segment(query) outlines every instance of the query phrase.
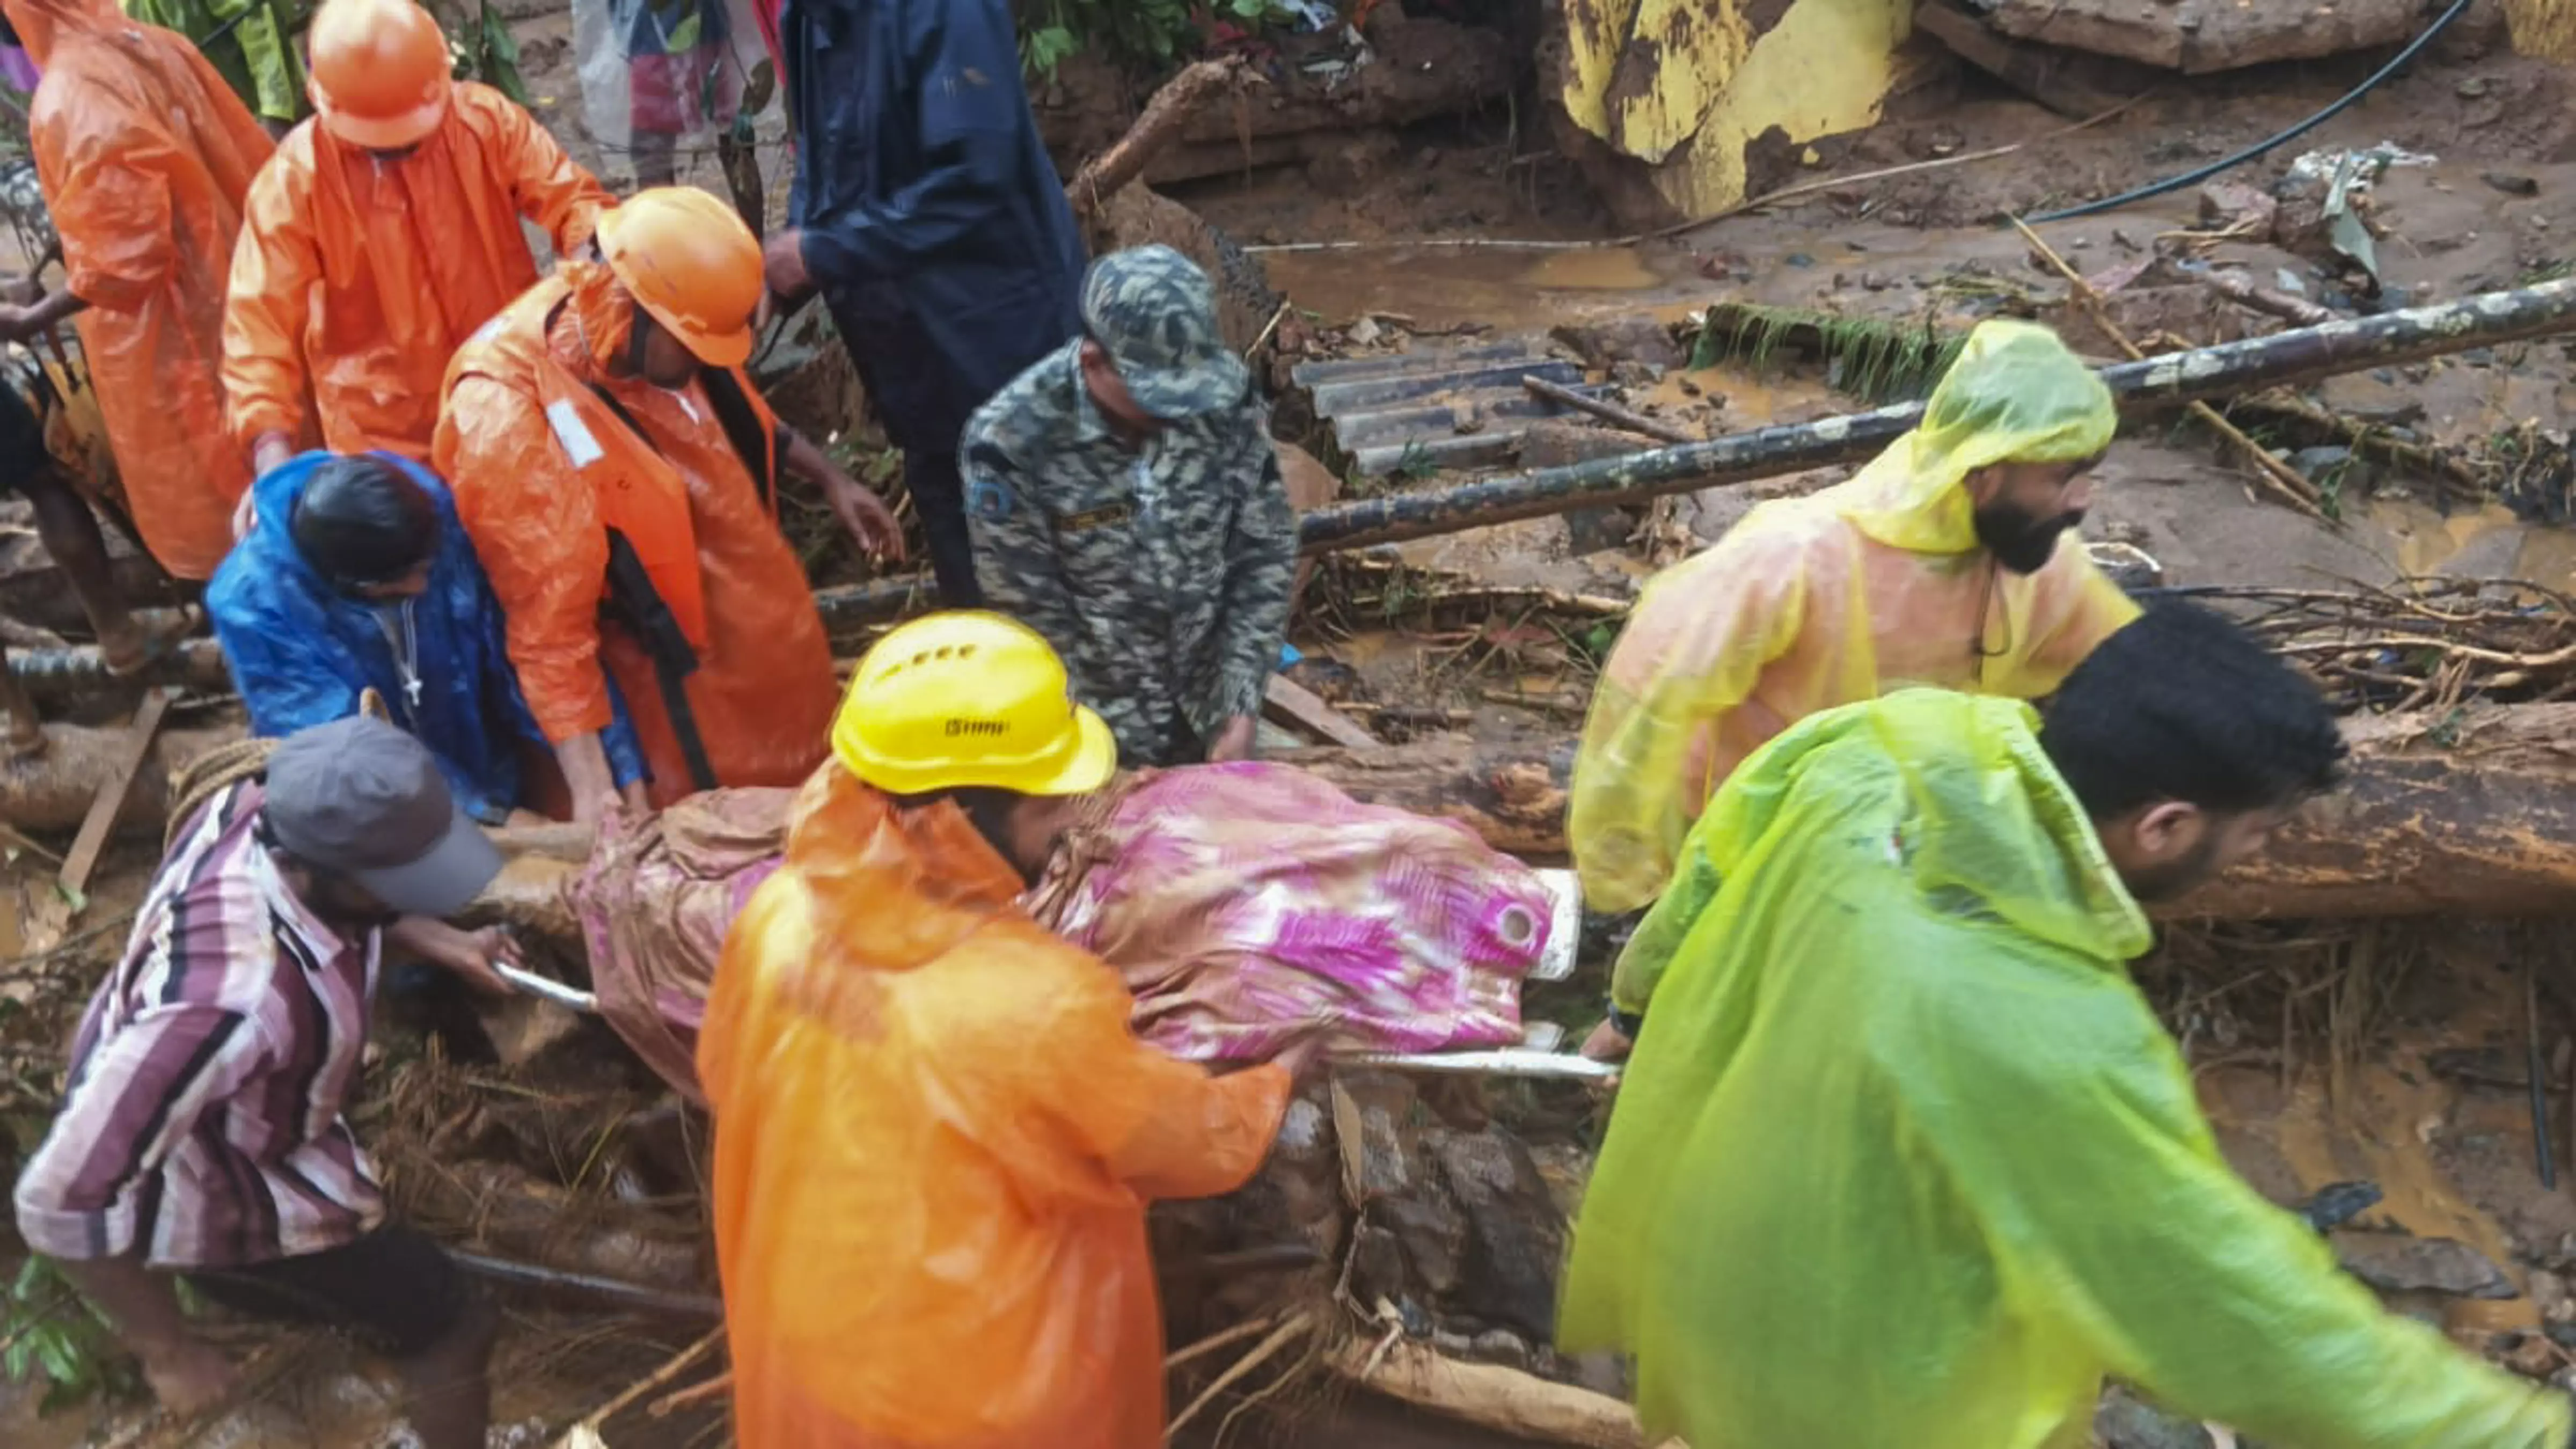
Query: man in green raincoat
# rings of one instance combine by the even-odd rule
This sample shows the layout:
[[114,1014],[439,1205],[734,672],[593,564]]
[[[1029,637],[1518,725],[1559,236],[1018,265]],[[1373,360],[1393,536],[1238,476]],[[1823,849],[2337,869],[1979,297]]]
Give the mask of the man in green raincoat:
[[289,0],[122,0],[122,10],[129,18],[176,31],[194,43],[272,135],[280,136],[306,111],[305,78],[294,44]]
[[2139,903],[2174,896],[2255,850],[2302,798],[2332,784],[2343,750],[2330,712],[2308,682],[2216,614],[2161,606],[2113,635],[2067,678],[2043,725],[2023,702],[1917,689],[1812,715],[1736,769],[1687,840],[1679,872],[1622,957],[1623,988],[1651,1004],[1579,1220],[1563,1304],[1560,1347],[1632,1352],[1647,1443],[1677,1433],[1694,1449],[2045,1449],[2083,1445],[2102,1380],[2117,1375],[2178,1412],[2226,1424],[2277,1449],[2561,1449],[2572,1426],[2562,1397],[2464,1357],[2430,1328],[2388,1315],[2301,1220],[2265,1201],[2223,1163],[2181,1057],[2124,968],[2151,940]]

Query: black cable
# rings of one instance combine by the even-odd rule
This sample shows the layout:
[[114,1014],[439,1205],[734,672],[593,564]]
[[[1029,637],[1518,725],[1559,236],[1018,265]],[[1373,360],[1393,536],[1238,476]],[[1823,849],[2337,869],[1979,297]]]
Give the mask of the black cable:
[[2472,0],[2454,0],[2449,9],[2389,62],[2346,95],[2297,124],[2257,144],[2195,170],[2112,197],[2023,219],[2025,223],[2034,225],[2084,217],[2162,195],[2203,180],[2261,156],[2301,136],[2343,111],[2394,74],[2470,7]]

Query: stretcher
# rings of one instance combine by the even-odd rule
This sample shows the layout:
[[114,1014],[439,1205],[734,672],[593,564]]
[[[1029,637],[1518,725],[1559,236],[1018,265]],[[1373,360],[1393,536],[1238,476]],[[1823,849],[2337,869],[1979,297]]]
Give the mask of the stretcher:
[[[1520,1045],[1514,1047],[1427,1053],[1362,1052],[1334,1058],[1349,1065],[1422,1073],[1483,1075],[1542,1080],[1608,1081],[1617,1075],[1618,1067],[1560,1050],[1565,1032],[1554,1023],[1531,1024]],[[1546,949],[1526,980],[1546,982],[1566,980],[1575,969],[1582,928],[1581,892],[1572,871],[1553,869],[1537,871],[1555,902]],[[584,1014],[599,1014],[596,994],[503,961],[494,965],[497,973],[516,990]]]

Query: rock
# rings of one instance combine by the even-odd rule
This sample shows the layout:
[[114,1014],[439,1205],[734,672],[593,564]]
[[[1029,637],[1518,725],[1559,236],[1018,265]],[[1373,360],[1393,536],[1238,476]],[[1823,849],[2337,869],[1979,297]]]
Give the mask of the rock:
[[2214,1440],[2199,1423],[2171,1415],[2132,1396],[2125,1388],[2115,1386],[2107,1390],[2097,1410],[2094,1426],[2095,1439],[2106,1449],[2214,1449]]
[[1448,1303],[1465,1315],[1515,1331],[1525,1339],[1544,1342],[1552,1335],[1556,1316],[1555,1280],[1564,1259],[1566,1229],[1543,1176],[1524,1143],[1490,1126],[1478,1132],[1434,1131],[1425,1135],[1466,1227],[1464,1272]]
[[1478,1334],[1471,1342],[1468,1357],[1474,1361],[1505,1366],[1526,1372],[1532,1368],[1534,1357],[1531,1345],[1520,1337],[1508,1331],[1497,1329]]
[[2377,1184],[2365,1181],[2351,1181],[2330,1184],[2318,1190],[2297,1210],[2315,1231],[2324,1232],[2341,1227],[2380,1202],[2384,1194]]
[[2576,1324],[2576,1292],[2572,1292],[2567,1279],[2560,1274],[2544,1269],[2534,1269],[2527,1275],[2526,1292],[2545,1323],[2554,1326]]
[[1346,196],[1356,194],[1378,179],[1399,156],[1402,147],[1391,133],[1375,132],[1354,137],[1321,152],[1307,163],[1306,176],[1316,189],[1327,195]]
[[2491,187],[2508,195],[2525,196],[2536,196],[2541,188],[2535,178],[2525,175],[2489,171],[2482,173],[2482,180]]
[[2237,181],[2215,181],[2201,187],[2199,217],[2204,226],[2223,228],[2245,221],[2254,221],[2257,236],[2269,234],[2278,210],[2278,201],[2259,188]]
[[2168,4],[2141,5],[2132,0],[2000,0],[1987,19],[1995,29],[2016,39],[2129,60],[2188,74],[2201,74],[2284,60],[2310,59],[2404,43],[2420,28],[2419,6],[2412,0],[2348,0],[2333,6],[2252,5],[2234,0],[2176,0]]
[[1681,367],[1687,359],[1667,325],[1649,316],[1629,315],[1605,321],[1563,324],[1551,330],[1550,338],[1573,352],[1589,368],[1606,371],[1623,362],[1635,362],[1668,369]]
[[2476,1250],[2453,1239],[2416,1237],[2396,1232],[2341,1229],[2327,1234],[2345,1270],[2382,1293],[2434,1292],[2456,1297],[2508,1299],[2520,1296],[2502,1269]]

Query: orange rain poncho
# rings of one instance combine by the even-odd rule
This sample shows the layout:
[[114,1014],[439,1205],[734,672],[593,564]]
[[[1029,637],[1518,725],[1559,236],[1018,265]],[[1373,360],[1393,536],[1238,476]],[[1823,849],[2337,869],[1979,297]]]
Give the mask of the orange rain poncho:
[[659,805],[692,793],[693,781],[649,654],[627,630],[600,626],[614,528],[628,539],[698,656],[684,689],[718,785],[795,785],[823,759],[838,692],[827,637],[800,562],[780,531],[775,512],[782,453],[777,422],[740,368],[725,374],[747,405],[756,461],[733,441],[702,382],[676,392],[607,369],[627,348],[635,305],[603,263],[569,262],[509,306],[455,356],[434,454],[507,618],[508,649],[538,727],[557,744],[607,726],[613,687],[629,707]]
[[222,344],[231,436],[246,454],[264,432],[306,436],[309,388],[324,447],[345,454],[380,449],[426,463],[438,418],[441,381],[457,348],[539,275],[519,219],[535,221],[562,255],[584,246],[611,197],[521,108],[487,86],[458,82],[446,117],[422,145],[397,161],[381,162],[307,121],[290,134],[250,195],[246,229],[233,258]]
[[950,802],[906,811],[833,765],[805,787],[781,869],[761,886],[731,932],[705,1016],[697,1065],[715,1116],[714,1215],[734,1374],[736,1434],[748,1449],[1162,1449],[1163,1338],[1145,1227],[1147,1199],[1210,1195],[1239,1187],[1261,1163],[1286,1108],[1288,1076],[1268,1064],[1218,1079],[1142,1044],[1129,1031],[1130,998],[1109,965],[1052,937],[1013,906],[1022,883]]
[[1589,906],[1614,914],[1648,905],[1669,878],[1687,832],[1726,775],[1753,750],[1805,715],[1912,684],[2031,699],[2049,693],[2100,641],[2137,614],[2136,606],[2100,571],[2071,530],[2042,570],[2025,576],[2000,568],[1977,542],[1964,478],[1996,462],[2076,461],[2098,455],[2112,441],[2117,419],[2108,390],[2050,331],[2027,323],[1989,322],[1978,327],[1930,400],[1923,421],[1848,481],[1817,494],[1761,504],[1714,546],[1650,580],[1603,669],[1573,772],[1567,834]]
[[154,558],[176,578],[206,580],[231,546],[231,512],[250,481],[246,458],[204,443],[223,434],[224,402],[220,375],[223,281],[249,191],[273,144],[243,104],[189,42],[172,32],[127,21],[107,0],[5,0],[8,18],[43,73],[29,113],[33,160],[63,252],[69,291],[90,305],[75,322],[132,516]]

